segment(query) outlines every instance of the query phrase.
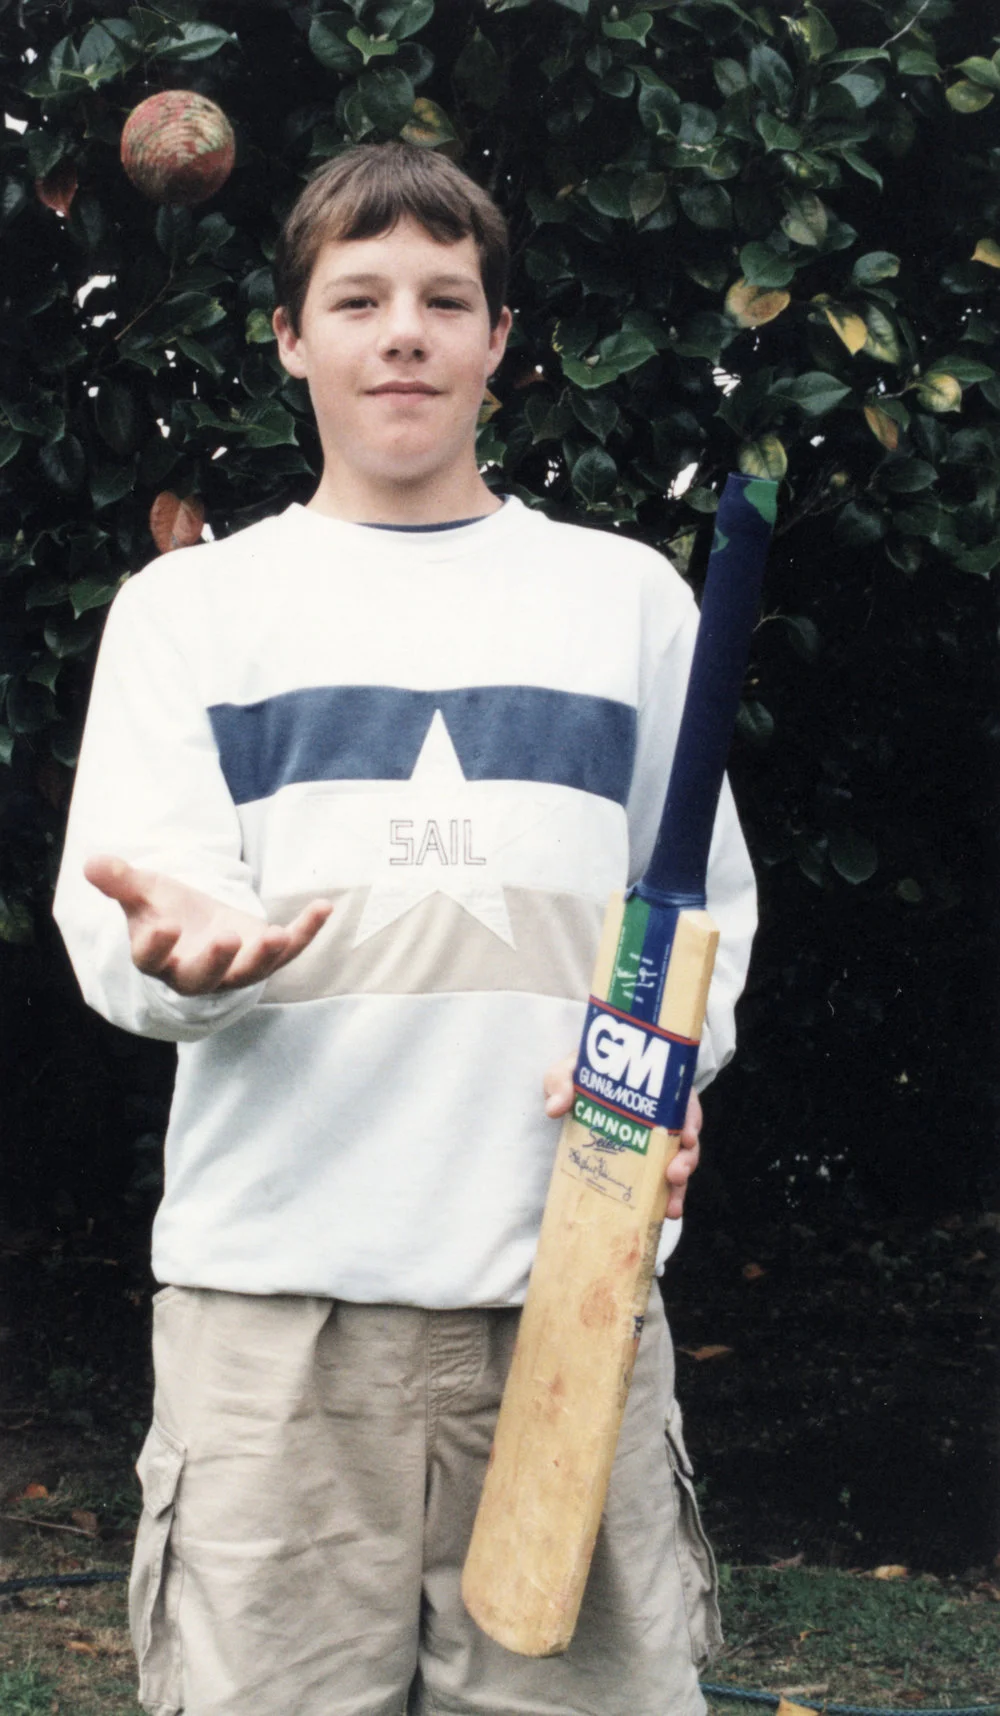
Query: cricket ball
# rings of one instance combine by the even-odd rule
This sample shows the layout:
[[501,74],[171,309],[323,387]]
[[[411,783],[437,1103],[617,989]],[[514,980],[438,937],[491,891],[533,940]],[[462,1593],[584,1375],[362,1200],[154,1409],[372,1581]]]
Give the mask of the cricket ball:
[[171,90],[147,98],[130,113],[121,136],[121,162],[129,179],[141,193],[156,203],[188,206],[201,203],[220,189],[232,170],[235,154],[235,136],[225,113],[208,98],[191,91]]

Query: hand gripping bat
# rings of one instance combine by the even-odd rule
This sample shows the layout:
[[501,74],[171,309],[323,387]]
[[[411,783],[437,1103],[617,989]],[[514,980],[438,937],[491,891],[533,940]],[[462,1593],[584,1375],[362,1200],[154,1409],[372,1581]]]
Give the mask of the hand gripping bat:
[[467,1609],[483,1631],[512,1651],[533,1657],[560,1653],[571,1641],[590,1566],[650,1289],[668,1192],[664,1169],[677,1150],[694,1072],[719,932],[704,908],[708,855],[776,507],[776,483],[730,475],[720,500],[689,681],[660,827],[649,868],[628,896],[613,895],[606,914],[575,1073],[573,1104],[563,1125],[529,1287],[463,1575],[462,1592]]

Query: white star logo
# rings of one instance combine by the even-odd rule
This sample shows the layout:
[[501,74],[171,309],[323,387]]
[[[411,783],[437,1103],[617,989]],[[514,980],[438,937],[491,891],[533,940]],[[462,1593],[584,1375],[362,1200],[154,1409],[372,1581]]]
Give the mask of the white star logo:
[[495,782],[467,782],[440,708],[434,713],[408,785],[393,792],[394,816],[386,818],[385,838],[374,866],[374,877],[353,942],[357,947],[432,895],[443,893],[511,948],[515,946],[502,885],[493,859],[501,843]]

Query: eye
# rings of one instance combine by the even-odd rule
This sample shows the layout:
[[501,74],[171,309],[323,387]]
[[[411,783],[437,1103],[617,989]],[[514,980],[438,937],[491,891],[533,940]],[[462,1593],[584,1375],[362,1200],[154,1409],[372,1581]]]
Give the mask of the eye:
[[369,296],[357,296],[336,302],[335,308],[345,310],[359,310],[367,308],[374,303],[374,299]]
[[431,299],[432,306],[442,308],[446,310],[466,310],[470,307],[465,301],[455,298],[439,295]]

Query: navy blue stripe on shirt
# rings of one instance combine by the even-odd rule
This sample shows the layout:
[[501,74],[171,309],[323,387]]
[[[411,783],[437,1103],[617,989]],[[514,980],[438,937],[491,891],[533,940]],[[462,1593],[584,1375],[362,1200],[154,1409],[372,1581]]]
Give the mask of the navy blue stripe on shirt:
[[316,687],[283,693],[253,704],[219,704],[208,709],[223,773],[235,804],[265,799],[291,783],[328,780],[404,780],[410,777],[436,710],[441,712],[468,780],[516,779],[566,785],[624,804],[632,775],[636,735],[636,710],[616,700],[517,684],[424,692],[385,686]]

